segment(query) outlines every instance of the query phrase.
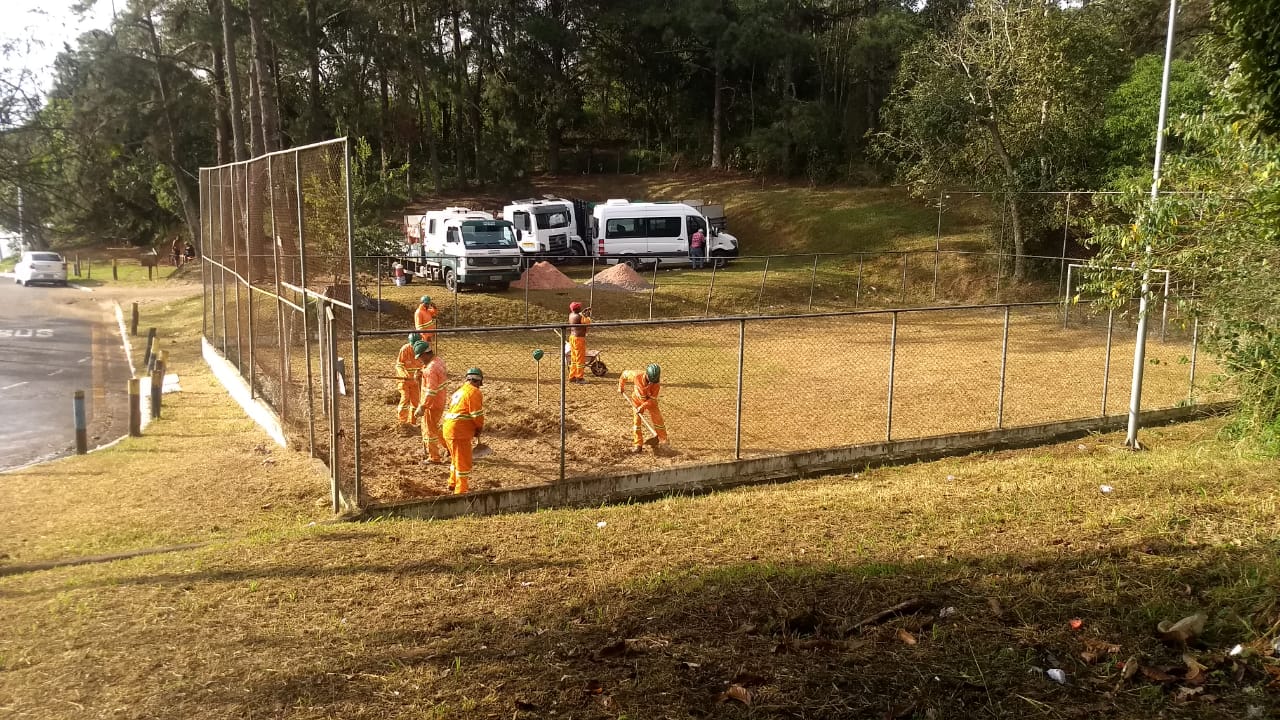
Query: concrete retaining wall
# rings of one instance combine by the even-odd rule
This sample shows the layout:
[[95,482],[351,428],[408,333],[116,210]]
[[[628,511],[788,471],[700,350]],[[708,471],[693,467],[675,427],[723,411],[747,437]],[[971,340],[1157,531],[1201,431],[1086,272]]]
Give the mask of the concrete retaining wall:
[[253,398],[248,384],[233,365],[220,354],[206,339],[202,337],[202,356],[217,379],[227,390],[229,394],[245,411],[248,416],[258,425],[281,447],[287,447],[287,442],[280,419],[273,409],[260,399]]
[[[653,498],[671,494],[695,494],[742,485],[781,481],[817,475],[859,471],[867,465],[927,460],[985,450],[1041,445],[1126,427],[1127,415],[1104,417],[998,430],[884,442],[616,476],[587,477],[549,485],[496,490],[365,508],[359,519],[390,517],[441,519],[463,516],[535,511],[542,508],[584,506]],[[1232,402],[1145,412],[1141,422],[1147,427],[1223,413],[1233,407]]]

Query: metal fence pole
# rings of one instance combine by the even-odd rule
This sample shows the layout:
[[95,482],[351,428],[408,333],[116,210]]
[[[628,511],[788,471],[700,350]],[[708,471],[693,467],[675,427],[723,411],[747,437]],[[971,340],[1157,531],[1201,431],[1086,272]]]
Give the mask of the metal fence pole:
[[759,290],[757,300],[756,311],[758,314],[761,304],[764,290],[766,285],[770,261],[771,258],[766,257],[766,261]]
[[1165,275],[1163,292],[1161,325],[1160,338],[1162,343],[1166,342],[1168,308],[1170,277],[1170,271],[1166,270],[1164,274]]
[[340,460],[338,448],[340,429],[339,409],[340,410],[339,396],[336,385],[336,365],[337,341],[335,329],[335,320],[331,305],[326,305],[324,319],[326,342],[327,369],[324,383],[328,387],[330,430],[329,446],[330,454],[329,458],[333,489],[333,513],[341,511],[342,499]]
[[383,285],[382,262],[382,257],[376,258],[376,283],[377,295],[376,318],[376,328],[381,331],[381,321],[383,298]]
[[816,282],[816,276],[819,259],[819,255],[815,253],[812,271],[808,306],[808,311],[812,313],[813,305],[814,293]]
[[566,459],[567,437],[566,427],[567,405],[567,357],[564,351],[564,339],[568,337],[569,331],[569,325],[564,325],[560,336],[561,340],[557,349],[557,354],[561,360],[560,367],[560,406],[559,429],[560,433],[559,462],[559,479],[562,483],[566,477]]
[[[1060,276],[1060,284],[1064,282],[1067,262],[1067,246],[1069,233],[1072,193],[1068,192],[1066,199],[1066,207],[1061,255]],[[1063,290],[1065,295],[1066,289]]]
[[1189,391],[1188,394],[1188,404],[1195,404],[1194,394],[1196,365],[1198,352],[1198,317],[1194,317],[1193,322],[1192,347],[1190,361]]
[[900,304],[905,304],[906,291],[907,285],[908,256],[905,252],[900,254],[901,262],[901,285]]
[[245,216],[244,236],[245,262],[243,270],[243,283],[245,287],[247,306],[247,329],[249,337],[249,365],[246,378],[249,382],[251,399],[257,397],[256,388],[256,381],[257,369],[255,358],[254,307],[254,295],[252,281],[252,249],[251,227],[250,190],[253,183],[250,171],[251,165],[246,163],[244,188],[245,196],[243,209]]
[[998,398],[997,429],[1003,429],[1003,414],[1005,402],[1005,395],[1007,372],[1008,349],[1010,322],[1010,306],[1006,305],[1004,309],[1003,328],[1002,349]]
[[935,252],[932,291],[932,299],[937,300],[937,291],[939,271],[941,231],[943,212],[944,191],[940,190],[938,200],[937,232],[935,242]]
[[742,423],[745,353],[745,331],[746,321],[744,317],[740,322],[736,402],[735,429],[735,459],[741,459]]
[[[529,325],[530,311],[529,292],[531,281],[531,276],[530,269],[526,269],[523,280],[522,281],[524,285],[524,299],[525,323]],[[590,300],[587,306],[590,307]]]
[[274,201],[274,175],[273,166],[274,156],[269,155],[267,159],[268,207],[271,224],[270,242],[272,251],[274,290],[276,302],[276,322],[279,383],[277,400],[282,421],[288,422],[287,391],[288,385],[286,364],[287,354],[287,337],[285,321],[285,309],[281,286],[281,268],[279,254],[279,244],[276,221],[276,211]]
[[717,269],[716,265],[713,261],[710,283],[707,295],[706,306],[704,314],[706,316],[711,316],[710,308],[714,287]]
[[892,437],[893,406],[896,362],[896,348],[898,317],[898,311],[893,311],[892,316],[890,347],[890,355],[887,400],[886,441],[891,441]]
[[353,487],[354,501],[357,507],[361,506],[362,486],[361,420],[361,382],[359,346],[358,310],[355,254],[353,250],[354,244],[353,216],[351,198],[351,155],[349,142],[344,140],[343,144],[344,162],[344,190],[346,197],[346,214],[350,292],[351,320],[352,413],[353,449]]
[[1101,411],[1101,417],[1106,417],[1109,386],[1109,375],[1111,360],[1112,345],[1114,322],[1114,308],[1108,308],[1108,314],[1104,366],[1104,374],[1102,386]]
[[596,265],[597,259],[593,254],[591,262],[592,263],[591,276],[589,284],[589,298],[588,307],[593,306],[594,294],[594,287],[596,282],[595,278],[596,272]]
[[859,305],[863,274],[864,264],[865,259],[863,253],[858,253],[859,261],[856,283],[854,309],[857,309]]
[[222,322],[221,327],[222,332],[220,349],[223,355],[229,360],[228,351],[228,337],[229,325],[227,317],[227,313],[230,303],[227,297],[226,270],[227,261],[225,232],[226,228],[226,204],[223,197],[224,189],[230,189],[224,178],[225,172],[220,170],[219,175],[219,236],[218,259],[220,266],[220,293],[222,310],[221,315]]
[[308,412],[308,438],[310,455],[315,456],[315,422],[313,362],[308,311],[309,299],[306,293],[307,285],[304,214],[299,153],[294,153],[296,217],[300,281],[300,287],[304,290],[298,301],[302,309],[302,321],[306,368],[306,381]]
[[653,268],[649,298],[649,319],[653,320],[653,309],[654,295],[656,291],[656,281],[659,264],[659,260],[655,260]]

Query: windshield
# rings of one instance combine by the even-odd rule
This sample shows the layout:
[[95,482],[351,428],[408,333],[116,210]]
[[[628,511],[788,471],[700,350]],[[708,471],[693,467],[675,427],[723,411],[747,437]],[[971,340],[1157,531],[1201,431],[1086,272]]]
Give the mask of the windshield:
[[543,211],[535,212],[535,218],[538,229],[554,229],[567,227],[569,223],[568,213],[562,210],[557,210],[553,211]]
[[45,252],[37,252],[31,254],[31,261],[61,262],[62,260],[58,254]]
[[462,221],[461,228],[464,246],[468,248],[478,249],[493,248],[517,248],[515,234],[512,225],[505,221],[489,220]]

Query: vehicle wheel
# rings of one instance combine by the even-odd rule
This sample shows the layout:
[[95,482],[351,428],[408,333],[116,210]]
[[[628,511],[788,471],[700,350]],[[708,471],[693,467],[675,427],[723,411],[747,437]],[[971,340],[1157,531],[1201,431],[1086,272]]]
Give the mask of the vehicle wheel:
[[587,252],[585,244],[578,242],[574,242],[571,247],[571,252],[575,259],[582,259],[587,257]]
[[451,292],[458,292],[458,285],[456,275],[453,269],[446,268],[443,272],[443,281],[446,288]]
[[642,266],[638,258],[634,256],[624,256],[621,262],[629,266],[634,270],[637,270]]
[[608,369],[606,365],[603,361],[598,361],[589,367],[592,373],[592,374],[598,377],[604,377],[608,374]]
[[720,250],[713,251],[710,263],[716,268],[724,268],[728,263],[728,258],[725,252]]
[[19,279],[15,278],[15,282],[20,286],[22,286],[25,284]]

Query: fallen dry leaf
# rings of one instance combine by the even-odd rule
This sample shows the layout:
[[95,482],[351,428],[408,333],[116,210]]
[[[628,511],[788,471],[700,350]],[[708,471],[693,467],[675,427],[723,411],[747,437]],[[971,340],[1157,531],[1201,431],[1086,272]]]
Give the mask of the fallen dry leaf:
[[1142,675],[1153,682],[1165,683],[1166,682],[1176,682],[1181,679],[1161,669],[1144,665],[1139,668]]
[[1175,694],[1175,700],[1178,702],[1189,702],[1197,696],[1203,693],[1204,689],[1203,687],[1179,687]]
[[1200,685],[1208,680],[1207,667],[1199,662],[1195,657],[1188,653],[1182,655],[1182,659],[1186,667],[1186,672],[1184,677],[1184,681],[1193,685]]
[[1135,655],[1129,657],[1124,664],[1121,678],[1121,682],[1129,680],[1137,673],[1141,666],[1137,656]]
[[1175,623],[1167,621],[1161,621],[1157,627],[1157,636],[1166,642],[1172,644],[1184,645],[1193,640],[1203,633],[1207,617],[1204,613],[1198,613],[1185,617]]
[[914,635],[903,628],[898,628],[896,635],[897,639],[909,646],[915,646],[918,642]]
[[735,685],[730,686],[727,690],[721,693],[718,697],[717,702],[726,702],[733,700],[741,703],[747,706],[751,706],[752,694],[748,690],[740,685]]

